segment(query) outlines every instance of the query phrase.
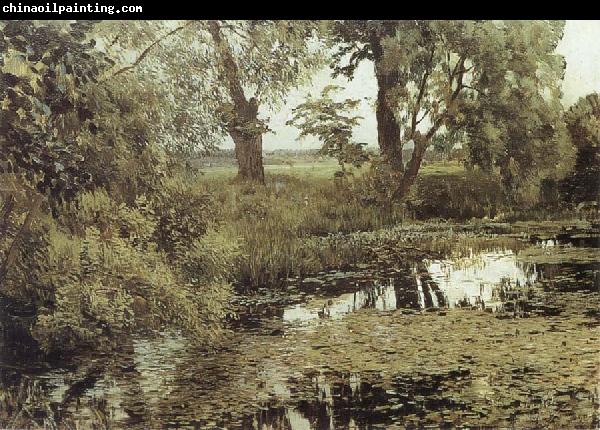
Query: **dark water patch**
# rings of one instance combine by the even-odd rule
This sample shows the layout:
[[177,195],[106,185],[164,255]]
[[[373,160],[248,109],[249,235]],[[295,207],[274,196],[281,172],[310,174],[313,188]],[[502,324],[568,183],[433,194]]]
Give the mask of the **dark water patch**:
[[438,414],[445,426],[451,427],[461,422],[451,413],[468,411],[468,405],[448,392],[448,386],[469,385],[470,373],[468,369],[460,368],[443,373],[399,374],[384,382],[378,375],[334,374],[317,375],[312,378],[312,389],[308,397],[285,405],[277,404],[263,405],[258,413],[244,419],[242,428],[263,429],[359,429],[382,428],[392,425],[412,425],[404,418],[411,416],[425,423],[429,414]]
[[544,263],[536,265],[536,270],[539,274],[539,280],[544,289],[548,291],[560,291],[564,292],[575,291],[600,292],[600,262],[596,263],[584,263],[580,264],[572,263],[562,263],[556,264],[548,263]]

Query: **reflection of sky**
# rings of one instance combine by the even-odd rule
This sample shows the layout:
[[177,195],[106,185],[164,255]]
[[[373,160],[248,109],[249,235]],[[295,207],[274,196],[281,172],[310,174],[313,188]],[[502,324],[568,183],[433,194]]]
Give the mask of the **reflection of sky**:
[[427,268],[432,280],[436,283],[446,296],[451,307],[466,297],[470,300],[480,297],[486,304],[494,307],[499,303],[499,299],[493,296],[493,292],[499,287],[503,280],[507,281],[507,286],[514,287],[517,283],[521,285],[535,281],[536,277],[535,273],[528,274],[517,261],[516,257],[512,251],[495,251],[473,255],[469,258],[465,258],[458,261],[445,261],[435,260],[427,263]]
[[319,307],[310,307],[301,304],[285,309],[283,313],[283,320],[289,322],[307,322],[319,318],[320,314],[334,319],[339,318],[346,314],[365,307],[369,301],[376,297],[374,307],[379,310],[392,310],[396,309],[396,296],[394,287],[391,283],[387,285],[380,285],[353,293],[347,293],[331,299],[326,303]]
[[[449,307],[454,307],[460,301],[465,300],[474,305],[481,299],[485,306],[496,310],[501,303],[499,295],[500,286],[510,289],[516,286],[534,282],[537,277],[535,270],[530,270],[516,259],[516,255],[511,250],[489,251],[475,254],[471,252],[469,257],[452,260],[439,260],[425,261],[426,268],[432,283],[415,268],[414,273],[415,285],[399,285],[395,288],[416,288],[419,307],[440,307],[438,294],[431,287],[437,285]],[[302,324],[317,320],[322,317],[334,319],[340,318],[349,313],[368,306],[380,310],[397,310],[397,298],[394,284],[378,285],[352,293],[345,294],[327,300],[323,299],[312,303],[295,305],[284,310],[283,321]],[[548,240],[541,245],[547,247],[555,246],[555,241]]]

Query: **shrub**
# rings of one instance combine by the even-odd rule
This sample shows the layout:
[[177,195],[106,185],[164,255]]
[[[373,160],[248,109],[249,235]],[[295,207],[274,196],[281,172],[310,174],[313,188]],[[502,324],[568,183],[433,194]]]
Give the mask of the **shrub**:
[[419,176],[406,201],[407,209],[418,219],[440,218],[462,220],[486,217],[493,218],[504,205],[503,191],[500,181],[495,177],[476,170],[465,174],[447,174]]
[[178,253],[185,253],[185,249],[189,247],[194,241],[205,233],[212,217],[212,203],[210,195],[201,189],[194,187],[193,183],[180,176],[164,180],[163,188],[152,199],[153,214],[157,224],[154,233],[154,240],[160,249],[172,256]]
[[229,313],[230,281],[239,252],[236,241],[208,228],[212,221],[207,215],[208,196],[180,178],[174,178],[159,194],[151,199],[139,195],[131,206],[112,198],[104,189],[81,193],[76,199],[62,206],[57,217],[42,216],[33,231],[23,241],[17,263],[11,270],[5,290],[13,299],[31,303],[35,310],[35,320],[30,332],[45,353],[66,353],[83,347],[110,348],[120,339],[136,330],[146,330],[169,326],[181,329],[193,339],[207,347],[217,343],[225,315]]

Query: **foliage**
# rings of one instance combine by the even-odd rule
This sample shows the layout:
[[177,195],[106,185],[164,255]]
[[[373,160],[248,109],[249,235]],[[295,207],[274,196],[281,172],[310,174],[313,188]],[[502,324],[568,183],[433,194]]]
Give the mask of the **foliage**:
[[0,51],[2,55],[2,66],[0,78],[0,96],[2,100],[0,120],[0,171],[24,177],[29,185],[44,193],[50,193],[54,198],[73,197],[78,188],[91,177],[82,167],[83,158],[79,147],[78,134],[85,129],[94,130],[93,116],[94,107],[86,91],[88,84],[96,81],[101,68],[105,66],[107,60],[93,49],[95,40],[86,40],[86,34],[93,26],[93,22],[74,22],[66,32],[53,25],[36,25],[29,21],[11,21],[2,26],[0,36]]
[[[334,59],[334,72],[352,76],[358,64],[364,60],[373,60],[380,91],[385,91],[383,101],[394,111],[396,124],[400,129],[399,141],[389,143],[397,147],[393,152],[382,146],[383,151],[400,158],[402,145],[412,140],[415,146],[412,156],[400,178],[396,196],[404,195],[416,178],[425,152],[437,132],[460,130],[467,131],[472,163],[489,170],[495,165],[500,169],[506,190],[512,193],[530,178],[546,169],[554,169],[567,147],[560,125],[560,87],[564,66],[563,58],[554,51],[562,35],[564,23],[540,21],[348,21],[335,24],[332,42],[339,47]],[[397,165],[403,166],[401,160],[395,160]]]
[[460,144],[464,143],[465,134],[464,131],[455,129],[447,130],[436,134],[432,137],[431,143],[433,150],[439,153],[444,155],[446,159],[449,159],[452,152],[456,144]]
[[[106,72],[112,65],[105,48],[98,49],[94,37],[104,39],[94,22],[43,24],[21,21],[2,24],[2,109],[0,133],[0,165],[3,174],[1,237],[0,244],[2,297],[33,313],[34,323],[28,327],[44,352],[62,354],[82,347],[109,348],[139,329],[157,329],[169,324],[185,331],[195,340],[208,346],[217,342],[222,320],[228,311],[230,263],[235,260],[235,240],[221,245],[204,236],[212,220],[208,195],[191,187],[188,176],[178,174],[168,153],[169,143],[163,124],[174,114],[156,80],[148,84],[125,78],[106,80]],[[42,204],[40,192],[49,198]]]
[[162,189],[153,198],[152,210],[157,224],[154,234],[154,239],[159,249],[172,256],[184,254],[194,241],[206,232],[211,215],[211,200],[209,195],[193,187],[193,184],[180,177],[165,180]]
[[[44,300],[38,300],[38,317],[32,333],[45,351],[62,353],[87,345],[93,347],[111,347],[114,341],[136,329],[150,329],[170,325],[185,330],[195,341],[209,345],[218,342],[221,322],[228,311],[229,286],[227,282],[236,251],[234,242],[219,246],[212,235],[205,237],[202,231],[188,231],[189,249],[185,253],[180,250],[167,259],[161,249],[173,245],[172,241],[167,245],[157,242],[157,231],[166,226],[163,213],[142,196],[138,198],[136,207],[129,207],[110,198],[104,190],[82,194],[62,215],[67,221],[63,224],[73,226],[76,234],[67,233],[50,220],[49,228],[43,236],[46,245],[35,261],[38,267],[29,271],[34,274],[39,291],[44,294]],[[161,204],[174,199],[165,193]],[[173,196],[180,197],[176,190]]]
[[573,143],[577,149],[577,156],[573,170],[564,180],[561,184],[562,194],[565,200],[572,203],[600,201],[600,96],[595,92],[581,99],[565,113],[565,120]]
[[418,219],[440,218],[444,219],[465,220],[484,217],[493,218],[504,209],[505,205],[501,185],[499,178],[480,171],[474,171],[459,175],[429,175],[418,178],[412,191],[407,200],[407,209]]
[[341,87],[331,86],[326,86],[323,90],[320,98],[315,100],[310,99],[294,108],[292,114],[293,118],[285,123],[289,125],[293,125],[300,129],[300,138],[312,135],[318,137],[323,144],[318,154],[320,154],[336,158],[341,168],[341,175],[346,173],[344,165],[351,164],[356,167],[360,167],[364,162],[368,160],[368,156],[363,148],[367,143],[358,143],[351,141],[353,127],[357,125],[362,117],[349,115],[350,111],[354,110],[361,101],[348,98],[337,103],[332,97],[332,93],[339,91]]
[[[322,65],[321,47],[317,37],[323,24],[314,21],[264,20],[246,20],[242,21],[192,21],[106,22],[101,24],[100,30],[104,40],[110,41],[110,53],[121,61],[114,71],[120,77],[133,73],[143,80],[158,81],[168,93],[173,114],[170,122],[165,122],[165,127],[173,127],[168,132],[170,147],[187,154],[193,146],[210,150],[229,132],[228,127],[235,115],[234,108],[236,94],[232,90],[231,85],[241,88],[246,101],[254,100],[265,108],[277,107],[291,88],[307,81],[314,70]],[[209,31],[211,23],[216,23],[224,43],[234,63],[226,61],[223,53]],[[265,119],[259,119],[254,125],[264,132],[269,127]],[[227,77],[233,66],[237,70],[233,84]],[[131,64],[131,49],[138,53],[136,60]]]

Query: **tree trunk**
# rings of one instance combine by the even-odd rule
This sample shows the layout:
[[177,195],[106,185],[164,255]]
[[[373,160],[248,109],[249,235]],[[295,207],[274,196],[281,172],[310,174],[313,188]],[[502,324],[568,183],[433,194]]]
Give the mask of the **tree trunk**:
[[234,141],[236,158],[238,162],[238,179],[246,181],[255,181],[264,184],[264,171],[262,155],[262,134],[257,134],[251,135],[240,133],[230,132]]
[[377,73],[378,91],[376,105],[376,116],[378,136],[378,143],[383,157],[395,171],[403,171],[404,167],[403,162],[401,136],[401,130],[393,111],[387,100],[388,91],[393,88],[397,80],[393,75],[385,74],[387,75]]
[[428,142],[427,137],[420,137],[414,138],[414,149],[410,160],[408,163],[400,181],[399,185],[394,194],[394,197],[399,198],[405,197],[415,181],[427,148]]
[[220,26],[217,21],[208,21],[208,30],[215,44],[222,63],[224,81],[227,87],[232,100],[232,109],[233,117],[227,119],[227,129],[235,144],[235,151],[238,164],[238,179],[254,181],[264,184],[264,172],[262,156],[262,132],[258,119],[258,101],[253,97],[248,100],[245,95],[238,75],[238,67],[228,42],[222,35]]
[[414,147],[413,152],[404,172],[397,188],[393,195],[396,198],[404,198],[415,181],[426,151],[430,143],[432,138],[443,124],[446,116],[446,112],[437,118],[427,133],[423,135],[418,130],[413,130],[412,135],[412,139],[414,143]]
[[393,109],[388,100],[388,96],[391,90],[401,83],[399,74],[395,71],[385,70],[383,63],[383,48],[380,41],[377,36],[373,36],[371,43],[375,72],[378,87],[378,91],[376,103],[376,116],[378,136],[378,143],[382,155],[385,160],[392,168],[395,172],[402,172],[404,169],[402,152],[401,129],[399,124],[394,114]]

